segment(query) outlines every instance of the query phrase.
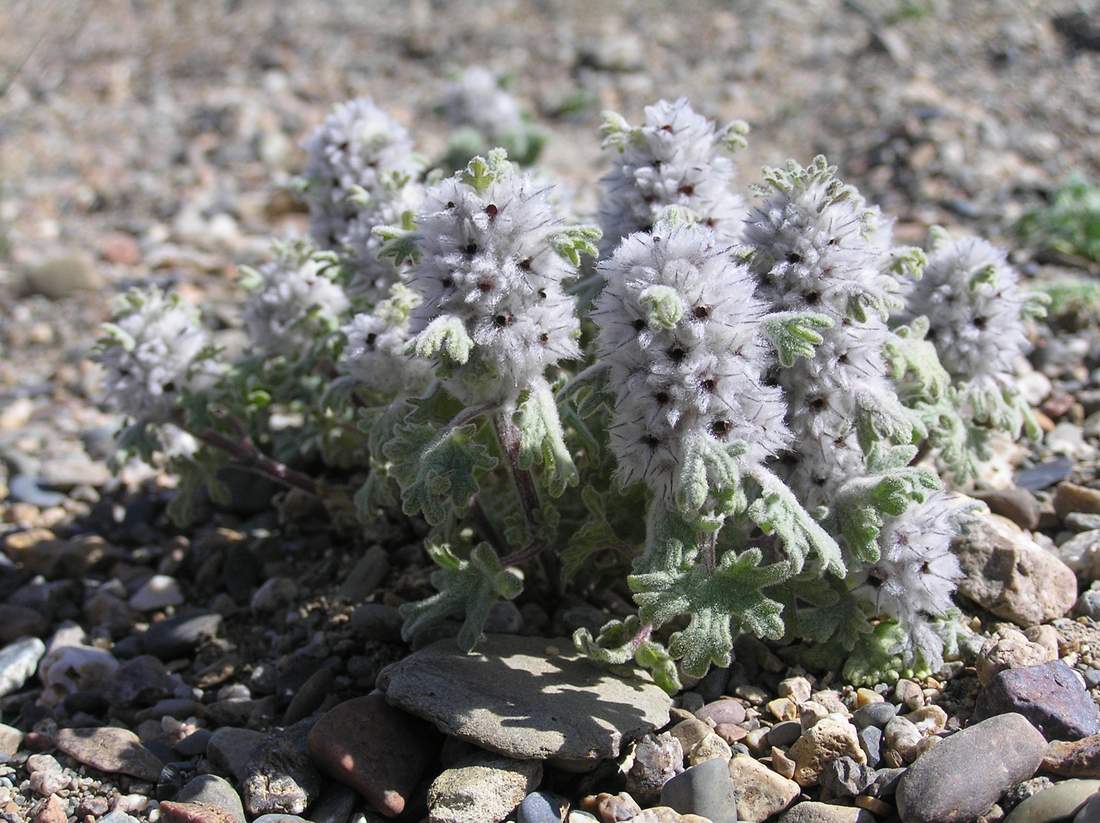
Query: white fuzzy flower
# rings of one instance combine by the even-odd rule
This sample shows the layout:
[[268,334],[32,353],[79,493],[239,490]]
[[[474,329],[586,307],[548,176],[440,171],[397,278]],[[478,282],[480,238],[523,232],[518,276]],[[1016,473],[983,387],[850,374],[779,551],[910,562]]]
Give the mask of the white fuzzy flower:
[[937,237],[922,278],[912,285],[907,308],[908,317],[926,316],[930,322],[926,338],[935,345],[941,363],[956,382],[962,384],[993,382],[1003,385],[1011,381],[1015,371],[1015,361],[1028,350],[1028,341],[1022,313],[1028,302],[1027,296],[1019,287],[1017,273],[1009,264],[1003,251],[976,237],[951,238],[941,233]]
[[633,127],[617,115],[610,115],[604,129],[606,146],[615,152],[612,169],[601,182],[600,222],[604,237],[601,252],[610,253],[622,238],[638,231],[649,231],[665,209],[674,206],[689,210],[702,223],[715,231],[720,241],[734,241],[740,237],[745,211],[742,198],[732,190],[735,168],[727,152],[742,130],[740,124],[732,124],[719,131],[713,122],[694,112],[685,97],[673,102],[663,100],[646,108],[644,125]]
[[347,342],[340,364],[341,369],[361,385],[384,396],[393,396],[406,389],[423,385],[431,377],[428,363],[411,356],[406,350],[410,339],[408,327],[409,312],[419,303],[419,296],[400,283],[392,287],[390,297],[377,305],[372,312],[356,315],[343,329]]
[[551,365],[580,356],[575,300],[563,292],[562,282],[577,271],[555,248],[555,239],[566,229],[553,208],[550,192],[498,156],[481,167],[488,177],[474,180],[469,171],[456,174],[428,191],[416,221],[419,237],[419,259],[408,282],[423,300],[412,312],[410,327],[419,353],[456,366],[450,386],[464,396],[483,402],[511,402]]
[[866,581],[856,593],[870,603],[877,614],[892,617],[904,627],[909,637],[908,646],[902,650],[910,660],[915,652],[924,660],[934,665],[942,659],[943,642],[931,627],[932,619],[945,615],[953,606],[952,597],[962,576],[959,560],[951,550],[959,509],[947,495],[941,493],[908,508],[905,513],[889,521],[879,536],[881,558],[867,572]]
[[598,357],[609,369],[608,384],[617,398],[610,433],[621,482],[643,481],[667,502],[677,492],[678,474],[690,452],[708,444],[745,444],[745,461],[760,461],[786,448],[789,436],[783,421],[786,408],[779,388],[764,385],[761,375],[770,357],[762,332],[766,306],[755,297],[752,273],[732,259],[730,251],[711,230],[697,224],[673,226],[661,223],[653,234],[637,233],[625,239],[611,258],[599,265],[608,282],[592,315],[599,329]]
[[276,247],[276,259],[260,267],[257,271],[259,282],[250,284],[252,288],[244,307],[243,318],[246,331],[251,341],[266,354],[292,356],[309,348],[319,336],[334,329],[350,305],[343,289],[328,276],[334,265],[329,255],[319,254],[306,242],[295,242]]
[[451,124],[457,126],[470,126],[492,141],[497,141],[502,137],[518,131],[523,128],[523,118],[518,104],[512,96],[502,89],[496,76],[485,67],[472,66],[465,69],[458,78],[447,86],[443,101],[446,117]]
[[129,291],[117,307],[111,323],[104,327],[105,334],[97,351],[97,358],[106,370],[106,399],[113,407],[137,421],[156,423],[170,420],[185,387],[189,386],[203,369],[198,362],[199,355],[208,344],[207,334],[200,326],[197,312],[174,295],[150,289]]
[[425,188],[417,182],[410,181],[396,187],[387,187],[369,196],[366,202],[361,204],[348,224],[340,245],[344,258],[343,262],[349,276],[345,289],[353,299],[372,303],[385,296],[390,285],[398,281],[403,274],[391,260],[378,257],[383,242],[373,230],[379,226],[400,225],[405,214],[415,214],[423,198]]
[[399,190],[406,180],[415,179],[420,173],[423,163],[416,156],[412,142],[405,128],[365,97],[338,104],[304,144],[308,154],[305,176],[307,183],[306,196],[310,212],[310,232],[319,247],[336,250],[342,248],[351,223],[362,208],[354,201],[364,193],[373,201],[389,201],[391,190]]

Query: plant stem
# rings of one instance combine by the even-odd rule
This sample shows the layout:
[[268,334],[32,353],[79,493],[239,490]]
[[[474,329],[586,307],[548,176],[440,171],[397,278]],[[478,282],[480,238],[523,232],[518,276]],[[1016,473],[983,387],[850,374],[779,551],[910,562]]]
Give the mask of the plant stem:
[[470,497],[468,506],[478,532],[484,539],[492,545],[498,556],[504,556],[506,544],[481,504],[478,495],[474,494]]
[[299,489],[315,497],[319,496],[316,482],[312,478],[273,459],[262,453],[248,437],[236,440],[213,430],[191,433],[199,440],[226,453],[244,469],[269,477],[289,487]]
[[520,430],[506,414],[497,414],[493,420],[498,439],[504,452],[508,459],[512,477],[515,483],[530,538],[528,545],[506,556],[502,562],[506,565],[520,565],[540,555],[544,547],[534,536],[537,532],[539,504],[537,489],[532,475],[520,465]]

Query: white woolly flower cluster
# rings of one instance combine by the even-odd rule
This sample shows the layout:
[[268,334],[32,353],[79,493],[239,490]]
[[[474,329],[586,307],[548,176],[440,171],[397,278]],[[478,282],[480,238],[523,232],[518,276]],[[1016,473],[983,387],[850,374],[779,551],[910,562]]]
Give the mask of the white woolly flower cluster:
[[551,365],[579,357],[579,323],[575,313],[575,300],[563,292],[563,281],[576,275],[576,266],[569,263],[555,247],[555,238],[566,229],[554,210],[550,190],[499,156],[491,157],[488,166],[476,158],[468,171],[458,173],[429,190],[416,220],[420,256],[408,282],[423,302],[412,311],[410,327],[418,354],[457,367],[447,385],[472,402],[511,402]]
[[603,235],[602,252],[610,253],[621,239],[637,231],[649,231],[665,209],[674,206],[688,210],[724,242],[738,240],[746,211],[742,198],[731,190],[736,167],[727,153],[744,143],[743,135],[746,129],[742,123],[732,123],[721,129],[693,110],[685,97],[672,102],[663,100],[646,108],[643,126],[633,127],[617,114],[608,114],[604,129],[604,146],[617,152],[612,169],[602,180],[599,220]]
[[319,253],[307,242],[298,242],[276,247],[276,258],[250,273],[252,282],[245,283],[250,289],[243,311],[243,323],[250,339],[264,354],[292,356],[312,346],[320,334],[333,330],[349,307],[349,301],[342,288],[330,277],[335,264],[330,254]]
[[1003,251],[972,235],[953,239],[940,231],[934,237],[934,245],[922,278],[913,285],[908,299],[907,314],[912,317],[925,316],[930,323],[926,338],[935,345],[941,363],[957,384],[1008,383],[1015,372],[1016,360],[1027,352],[1028,343],[1023,316],[1029,297],[1019,288],[1018,275],[1008,262]]
[[492,142],[523,129],[523,118],[517,101],[501,87],[496,76],[486,67],[472,66],[465,69],[446,89],[443,102],[446,117],[452,125],[472,127]]
[[812,358],[801,358],[777,376],[786,393],[789,407],[788,421],[798,444],[798,454],[789,456],[791,486],[807,506],[827,505],[844,482],[863,473],[864,456],[857,437],[857,426],[867,407],[900,409],[891,383],[887,379],[882,350],[889,332],[883,315],[896,289],[896,279],[888,273],[890,227],[875,209],[869,208],[856,190],[835,178],[835,170],[818,157],[811,166],[766,171],[765,178],[770,184],[765,202],[751,211],[745,225],[745,244],[751,252],[751,266],[760,279],[760,292],[775,311],[811,311],[828,317],[833,327],[819,331],[823,339]]
[[347,340],[340,363],[341,370],[367,389],[388,397],[424,385],[430,376],[430,366],[424,361],[411,357],[407,351],[409,340],[409,313],[419,302],[418,295],[402,284],[396,284],[391,288],[390,297],[382,301],[369,313],[358,314],[342,328]]
[[97,350],[97,359],[106,370],[105,397],[114,408],[139,422],[160,423],[171,419],[183,391],[198,375],[197,360],[208,343],[208,338],[193,307],[182,302],[177,295],[149,289],[128,292],[117,307],[111,322],[103,327],[105,334]]
[[680,470],[709,447],[740,443],[748,449],[742,459],[756,463],[785,449],[790,437],[783,420],[786,409],[780,390],[762,381],[770,356],[762,330],[767,306],[754,296],[754,279],[749,269],[733,261],[729,248],[708,228],[695,224],[670,225],[660,222],[652,234],[637,232],[624,240],[611,258],[599,264],[607,282],[592,316],[598,327],[598,361],[609,368],[608,384],[615,393],[614,421],[609,428],[612,448],[618,460],[618,476],[623,485],[643,480],[663,502],[671,502],[678,492]]
[[931,627],[932,620],[945,614],[953,607],[952,596],[962,575],[958,559],[951,549],[951,542],[956,530],[957,508],[946,494],[938,493],[922,503],[913,505],[901,516],[890,521],[880,536],[881,557],[867,572],[866,582],[856,590],[856,594],[874,605],[876,613],[892,616],[906,631],[906,647],[898,650],[910,657],[917,651],[929,664],[942,659],[943,640]]
[[305,176],[311,235],[319,247],[345,252],[353,274],[349,287],[350,294],[378,297],[397,277],[392,263],[378,260],[380,241],[371,233],[375,226],[399,223],[404,212],[416,209],[423,191],[416,181],[424,167],[405,128],[367,98],[358,98],[336,106],[305,143],[308,155]]

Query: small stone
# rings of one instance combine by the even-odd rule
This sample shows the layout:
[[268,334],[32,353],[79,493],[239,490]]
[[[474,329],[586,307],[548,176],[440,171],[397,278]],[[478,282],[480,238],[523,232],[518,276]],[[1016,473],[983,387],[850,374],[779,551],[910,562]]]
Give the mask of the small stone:
[[1050,743],[1044,757],[1042,771],[1065,777],[1089,778],[1100,779],[1100,734],[1094,734],[1075,741],[1054,741]]
[[1039,525],[1041,512],[1039,502],[1031,492],[1018,486],[1012,488],[975,492],[971,496],[986,503],[993,513],[1011,520],[1022,529],[1035,530]]
[[926,705],[912,712],[904,717],[914,725],[921,734],[925,736],[939,733],[945,729],[948,717],[944,709],[936,705]]
[[1095,823],[1100,820],[1100,792],[1097,792],[1080,808],[1073,819],[1072,823]]
[[319,719],[309,735],[309,749],[318,768],[332,778],[358,791],[374,809],[389,816],[400,814],[436,751],[438,738],[428,725],[389,706],[381,694],[375,693],[339,704]]
[[198,803],[171,801],[161,801],[159,805],[160,819],[166,823],[238,823],[238,819],[230,812],[218,806]]
[[59,794],[51,794],[35,817],[35,823],[66,823],[68,816],[66,812],[66,804]]
[[271,614],[285,609],[296,601],[298,594],[298,585],[294,580],[284,577],[273,577],[262,584],[253,595],[250,602],[250,609],[257,614]]
[[140,655],[122,663],[115,672],[106,691],[106,698],[115,706],[150,706],[159,701],[173,696],[184,684],[180,678],[171,674],[159,659],[151,655]]
[[38,637],[28,637],[5,646],[0,652],[0,698],[20,690],[28,679],[33,676],[45,652],[45,644]]
[[[510,635],[488,635],[473,654],[462,653],[451,638],[435,642],[383,670],[377,681],[390,703],[431,721],[443,731],[478,746],[517,759],[552,759],[560,765],[582,765],[617,756],[623,743],[637,738],[668,723],[671,700],[642,672],[631,675],[609,674],[575,652],[568,638],[554,640]],[[523,723],[514,722],[517,715],[526,719]]]
[[800,794],[800,787],[793,780],[787,779],[751,757],[738,755],[729,761],[730,776],[734,786],[736,798],[737,820],[757,823],[765,820],[789,807]]
[[950,736],[915,762],[902,777],[897,794],[899,814],[904,823],[945,823],[975,819],[987,811],[1006,789],[1033,776],[1041,761],[1046,745],[1040,733],[1020,714],[1005,714],[980,722]]
[[803,730],[801,722],[792,720],[779,723],[771,727],[768,732],[767,741],[769,745],[781,748],[786,748],[796,742],[802,734]]
[[581,810],[574,810],[569,813],[567,820],[567,823],[599,823],[598,818],[588,812]]
[[1100,568],[1100,529],[1081,532],[1057,546],[1057,554],[1067,566],[1083,578],[1093,579]]
[[44,615],[33,609],[8,603],[0,603],[0,643],[9,644],[17,640],[28,637],[38,637],[46,634],[49,629],[49,622]]
[[773,747],[770,754],[773,769],[778,774],[785,778],[793,780],[796,769],[795,761],[790,758],[783,750]]
[[1063,519],[1072,513],[1100,514],[1100,490],[1094,489],[1069,482],[1061,482],[1056,489],[1053,498],[1053,503],[1056,513]]
[[881,768],[876,770],[876,778],[874,784],[868,789],[868,793],[874,797],[883,798],[894,797],[901,779],[906,772],[908,768]]
[[428,791],[429,823],[498,823],[508,816],[541,781],[543,768],[540,761],[519,761],[487,754],[475,754],[456,767],[447,769],[433,781]]
[[786,697],[780,697],[768,702],[767,707],[770,714],[778,721],[794,720],[799,716],[798,707],[794,701]]
[[668,732],[660,735],[647,735],[636,744],[634,751],[634,760],[627,775],[626,784],[627,790],[633,795],[644,801],[655,801],[659,795],[661,787],[670,779],[683,770],[684,753],[681,741]]
[[363,639],[396,644],[401,642],[401,627],[404,620],[396,608],[377,603],[364,603],[356,607],[348,623],[350,629],[357,635]]
[[1056,823],[1073,817],[1090,798],[1100,790],[1100,780],[1071,779],[1054,785],[1029,797],[1017,806],[1005,820],[1005,823]]
[[766,702],[769,698],[767,691],[760,687],[752,684],[741,684],[736,687],[735,691],[735,695],[744,699],[754,706],[758,706]]
[[803,731],[810,728],[830,714],[830,711],[823,705],[813,700],[809,700],[801,704],[799,708],[799,719]]
[[16,753],[23,742],[24,736],[23,732],[18,729],[8,725],[0,723],[0,763],[2,763]]
[[221,809],[239,823],[247,823],[241,799],[231,784],[223,778],[210,774],[203,774],[195,777],[180,789],[175,798],[175,802],[201,804]]
[[73,253],[53,257],[26,272],[26,287],[29,292],[42,295],[53,300],[64,298],[83,291],[100,291],[103,287],[103,279],[90,255],[83,253]]
[[1032,722],[1048,739],[1075,740],[1100,732],[1100,710],[1071,668],[1061,659],[1044,664],[1002,671],[985,687],[979,696],[975,711],[979,719],[1016,711]]
[[107,686],[117,671],[119,664],[115,657],[105,650],[90,646],[59,644],[51,640],[46,653],[39,665],[38,674],[43,686],[43,692],[39,699],[39,703],[52,706],[59,705],[67,696],[80,692],[94,692]]
[[923,691],[919,685],[912,680],[904,679],[899,679],[894,690],[895,699],[899,702],[911,709],[915,709],[925,704],[925,700]]
[[979,681],[983,686],[988,684],[997,673],[1006,669],[1019,668],[1044,663],[1057,658],[1057,651],[1052,652],[1048,647],[1029,641],[1023,633],[1011,629],[998,631],[998,635],[987,640],[979,653],[976,666]]
[[806,787],[816,784],[826,763],[843,756],[850,756],[858,763],[866,763],[866,757],[860,747],[855,727],[843,716],[836,714],[831,714],[806,731],[791,748],[788,754],[796,763],[794,779],[800,786]]
[[1007,520],[992,516],[971,518],[964,524],[962,533],[953,541],[953,549],[960,561],[964,576],[959,585],[959,592],[995,615],[1025,627],[1041,624],[1062,616],[1071,609],[1077,599],[1077,584],[1074,572],[1055,555],[1039,546],[1031,537]]
[[190,656],[199,645],[217,636],[223,619],[221,615],[214,613],[198,613],[200,614],[181,615],[152,624],[143,637],[143,644],[145,651],[163,660],[170,660]]
[[684,752],[689,752],[704,739],[713,733],[712,728],[701,720],[690,718],[676,724],[670,731],[671,735],[679,741]]
[[859,687],[856,693],[856,702],[857,708],[862,708],[874,704],[884,703],[885,699],[881,694],[865,687]]
[[857,710],[854,714],[852,720],[857,729],[872,726],[883,728],[897,715],[897,707],[890,703],[882,702],[867,705]]
[[783,679],[778,683],[777,692],[781,697],[788,697],[797,704],[804,703],[810,699],[812,691],[812,687],[808,679],[800,676]]
[[796,805],[789,810],[779,819],[779,823],[874,823],[874,817],[867,812],[857,807],[835,805],[826,803],[811,801],[806,801]]
[[898,753],[905,763],[912,763],[920,753],[918,749],[922,740],[922,735],[915,725],[905,717],[900,716],[890,720],[885,729],[883,738],[888,748]]
[[826,763],[820,778],[820,783],[823,789],[835,797],[846,798],[852,798],[863,793],[874,783],[876,776],[875,771],[864,764],[855,762],[852,758],[845,756]]
[[293,724],[310,716],[319,708],[330,693],[336,676],[332,668],[327,666],[319,669],[306,680],[294,695],[283,717],[283,723],[288,725]]
[[1075,604],[1073,611],[1074,616],[1081,616],[1096,620],[1100,619],[1100,590],[1090,589],[1081,594]]
[[63,729],[56,734],[55,743],[58,749],[84,765],[111,774],[124,774],[151,782],[158,781],[163,764],[159,758],[142,745],[137,735],[127,729],[108,727],[101,728]]
[[686,758],[689,765],[694,766],[709,760],[718,759],[725,763],[733,756],[729,745],[716,733],[711,732],[687,752]]
[[695,814],[708,818],[714,823],[734,823],[738,820],[735,790],[728,764],[720,760],[709,760],[686,770],[666,783],[661,792],[661,803],[672,808],[682,814]]
[[322,780],[309,755],[308,740],[310,725],[307,721],[267,736],[252,752],[242,784],[242,794],[247,812],[253,816],[270,813],[302,814],[321,792]]
[[253,754],[263,742],[265,737],[262,733],[247,729],[230,727],[224,727],[218,729],[210,736],[205,755],[215,767],[232,775],[239,782],[243,781],[247,774],[247,766],[251,762]]
[[587,809],[595,813],[601,823],[615,823],[636,818],[641,812],[640,806],[627,792],[621,792],[616,795],[604,792],[597,795],[587,797],[582,799],[582,804]]
[[128,605],[137,611],[146,612],[159,611],[171,606],[176,606],[184,603],[184,596],[176,579],[168,575],[154,574],[129,598]]
[[533,792],[523,799],[517,810],[516,823],[561,823],[569,803],[559,796],[544,792]]
[[70,784],[70,777],[64,771],[60,763],[52,755],[44,754],[33,754],[26,761],[26,769],[30,779],[30,787],[36,794],[45,797],[55,794]]
[[350,601],[355,602],[361,601],[374,594],[388,574],[390,569],[389,555],[381,546],[372,545],[355,565],[340,589],[340,595]]
[[737,700],[726,698],[705,705],[694,714],[702,721],[713,721],[714,725],[725,723],[739,724],[744,722],[746,715],[745,709],[741,702]]
[[861,748],[866,756],[868,765],[875,767],[881,762],[881,744],[883,733],[881,729],[876,726],[867,726],[858,730],[858,736]]
[[856,806],[869,812],[877,817],[890,817],[893,813],[893,808],[887,803],[877,798],[867,795],[861,795],[854,798],[853,802]]

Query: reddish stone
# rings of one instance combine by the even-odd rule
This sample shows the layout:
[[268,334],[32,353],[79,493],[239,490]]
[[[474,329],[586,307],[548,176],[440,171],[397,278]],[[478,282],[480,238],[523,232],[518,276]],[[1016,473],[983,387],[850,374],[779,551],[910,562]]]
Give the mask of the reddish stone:
[[239,823],[237,817],[227,810],[211,804],[202,803],[161,801],[159,805],[162,820],[166,823]]
[[59,795],[53,793],[42,806],[35,817],[35,823],[66,823],[67,819],[66,808],[65,804]]
[[704,706],[695,713],[697,718],[704,721],[710,720],[716,725],[725,723],[734,724],[740,724],[746,719],[745,707],[738,701],[730,698],[724,698],[710,703]]
[[317,767],[333,779],[358,791],[377,812],[390,817],[402,814],[408,800],[440,746],[439,735],[431,725],[388,705],[380,691],[370,695],[341,703],[320,718],[309,735],[309,750]]
[[141,259],[140,249],[136,241],[131,235],[120,232],[114,232],[104,237],[101,241],[99,247],[100,253],[104,259],[112,263],[130,266],[137,265]]

